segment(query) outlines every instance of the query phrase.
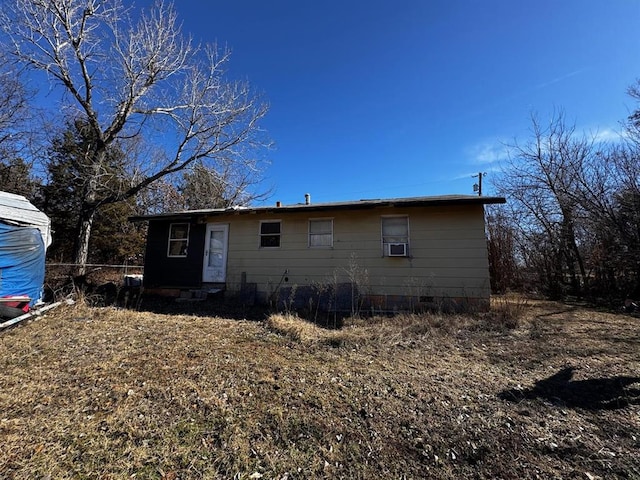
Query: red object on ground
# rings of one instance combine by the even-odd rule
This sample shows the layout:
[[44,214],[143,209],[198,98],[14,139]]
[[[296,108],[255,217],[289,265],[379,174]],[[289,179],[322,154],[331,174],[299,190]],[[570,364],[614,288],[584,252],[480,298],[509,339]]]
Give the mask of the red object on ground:
[[20,297],[27,298],[27,300],[24,300],[21,298],[14,301],[8,300],[10,301],[3,301],[2,304],[8,307],[16,308],[21,310],[25,313],[28,313],[30,309],[29,304],[30,298],[26,295],[19,295],[15,296],[13,295],[2,297],[4,299],[11,299],[14,297]]

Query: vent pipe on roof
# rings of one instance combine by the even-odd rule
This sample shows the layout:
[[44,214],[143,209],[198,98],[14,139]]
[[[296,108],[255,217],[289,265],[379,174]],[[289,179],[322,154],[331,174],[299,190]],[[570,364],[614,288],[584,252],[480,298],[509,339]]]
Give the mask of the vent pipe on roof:
[[280,208],[282,204],[281,205],[281,201],[277,201],[276,203],[276,207],[279,208]]
[[311,201],[309,192],[308,194],[307,192],[305,195],[305,205],[310,205]]

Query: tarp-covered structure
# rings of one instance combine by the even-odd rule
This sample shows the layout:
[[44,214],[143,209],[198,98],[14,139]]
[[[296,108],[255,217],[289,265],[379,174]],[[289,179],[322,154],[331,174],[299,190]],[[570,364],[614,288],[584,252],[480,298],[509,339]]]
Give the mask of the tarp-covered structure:
[[25,295],[31,298],[30,307],[38,302],[42,296],[44,282],[46,249],[51,243],[51,228],[50,219],[33,205],[23,196],[13,194],[5,192],[0,192],[0,297]]

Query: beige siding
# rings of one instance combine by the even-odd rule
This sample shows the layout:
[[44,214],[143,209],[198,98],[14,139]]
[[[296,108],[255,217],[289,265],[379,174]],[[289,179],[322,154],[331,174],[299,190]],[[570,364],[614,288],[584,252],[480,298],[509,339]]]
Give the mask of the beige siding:
[[[349,281],[349,266],[367,274],[358,274],[361,288],[371,295],[401,295],[489,299],[489,285],[487,256],[482,205],[472,206],[383,208],[351,211],[346,210],[316,214],[312,212],[285,212],[281,214],[244,214],[211,218],[210,222],[230,224],[227,274],[227,289],[233,292],[239,290],[243,272],[247,282],[256,283],[258,292],[267,296],[278,286],[305,286]],[[409,257],[382,257],[381,217],[385,215],[407,215],[409,219]],[[308,221],[313,218],[333,218],[333,247],[309,248],[308,243]],[[259,225],[261,220],[281,220],[281,246],[277,248],[260,248]]]

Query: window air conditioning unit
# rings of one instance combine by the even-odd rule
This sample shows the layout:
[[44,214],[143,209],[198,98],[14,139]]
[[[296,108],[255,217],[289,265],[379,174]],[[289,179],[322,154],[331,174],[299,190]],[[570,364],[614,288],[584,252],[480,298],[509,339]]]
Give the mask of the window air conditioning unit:
[[393,256],[406,257],[407,255],[407,244],[405,243],[391,243],[387,245],[389,249],[388,256]]

